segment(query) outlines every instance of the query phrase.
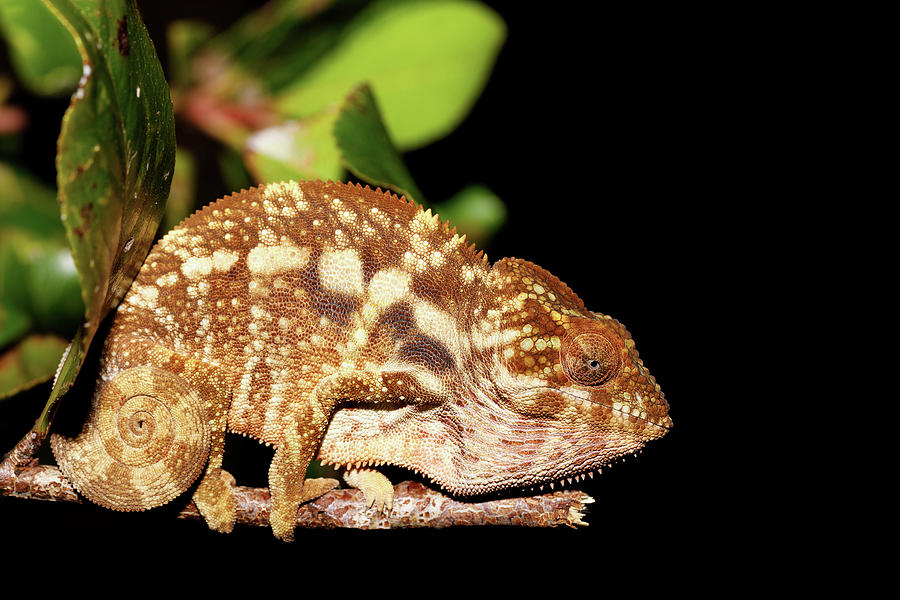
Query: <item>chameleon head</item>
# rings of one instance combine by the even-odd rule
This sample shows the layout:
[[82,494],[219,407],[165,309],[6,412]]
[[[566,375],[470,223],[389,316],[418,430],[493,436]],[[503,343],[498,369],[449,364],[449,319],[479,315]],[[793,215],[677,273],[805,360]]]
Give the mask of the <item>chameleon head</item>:
[[634,342],[626,328],[613,318],[597,313],[584,317],[550,310],[544,319],[533,319],[503,352],[501,363],[508,374],[502,378],[505,404],[518,414],[545,421],[548,427],[571,428],[602,431],[605,436],[620,438],[623,454],[631,446],[662,437],[672,425],[663,392],[638,355]]
[[385,407],[347,407],[336,412],[321,446],[320,457],[336,464],[394,464],[420,471],[447,490],[458,495],[476,495],[508,488],[539,486],[581,477],[643,447],[648,441],[662,437],[672,425],[664,395],[640,359],[628,331],[617,320],[589,310],[565,284],[535,264],[515,259],[502,259],[493,266],[482,297],[473,295],[471,317],[463,326],[468,342],[459,386],[453,389],[453,401],[432,405]]
[[511,433],[502,437],[508,441],[503,451],[513,455],[507,462],[511,472],[514,464],[523,465],[512,478],[529,483],[548,483],[592,472],[616,459],[641,449],[648,441],[662,437],[672,425],[663,392],[638,355],[635,344],[626,328],[613,318],[587,310],[581,299],[556,277],[530,262],[507,258],[494,266],[501,291],[499,335],[503,340],[494,353],[493,379],[498,390],[497,403],[501,411],[509,411],[505,419]]

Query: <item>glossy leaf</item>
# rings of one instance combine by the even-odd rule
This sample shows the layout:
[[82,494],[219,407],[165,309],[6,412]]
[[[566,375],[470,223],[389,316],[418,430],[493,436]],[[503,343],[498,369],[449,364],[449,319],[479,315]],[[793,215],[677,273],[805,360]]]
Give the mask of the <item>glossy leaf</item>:
[[[332,23],[323,28],[330,33],[324,35],[321,27],[310,28],[308,21],[331,4],[333,0],[271,0],[259,9],[246,15],[221,34],[210,38],[203,24],[186,21],[176,22],[168,31],[173,92],[178,96],[177,104],[181,117],[237,153],[243,152],[248,137],[255,131],[280,125],[285,119],[275,111],[270,98],[273,88],[282,87],[296,77],[330,47],[329,39],[335,39],[340,28]],[[268,163],[268,158],[261,158],[259,162]]]
[[0,162],[0,230],[14,230],[23,231],[38,237],[50,237],[62,239],[65,235],[54,190],[21,168],[14,165]]
[[82,69],[80,57],[73,41],[63,26],[39,0],[0,0],[0,30],[8,45],[11,61],[20,80],[33,92],[40,95],[54,95],[71,91],[78,82]]
[[334,135],[345,166],[356,176],[376,186],[388,188],[420,203],[425,203],[424,197],[416,185],[392,142],[383,122],[375,99],[369,86],[363,85],[352,91],[346,98],[334,127]]
[[333,128],[338,115],[332,109],[302,122],[289,122],[259,131],[248,138],[244,152],[244,161],[257,183],[307,179],[339,180],[344,171],[341,162],[340,152],[333,136]]
[[455,226],[460,233],[465,233],[470,240],[482,245],[504,224],[506,216],[506,207],[499,197],[488,188],[481,185],[473,185],[465,188],[448,200],[434,206],[434,210],[445,220],[449,220],[451,225]]
[[83,76],[64,117],[58,144],[57,167],[58,191],[63,220],[79,276],[85,307],[85,318],[37,427],[45,433],[58,397],[70,387],[101,319],[121,300],[147,254],[164,212],[174,167],[175,147],[172,107],[166,82],[152,43],[138,13],[135,0],[44,0],[67,28],[75,40],[84,63]]
[[4,347],[18,339],[27,333],[31,326],[31,321],[26,312],[13,305],[7,305],[0,302],[0,348]]
[[305,118],[340,100],[352,87],[368,81],[374,90],[392,138],[402,151],[425,145],[449,133],[466,116],[485,84],[505,36],[505,25],[498,15],[482,3],[459,0],[442,0],[423,2],[381,2],[359,17],[337,46],[320,60],[299,79],[280,93],[276,100],[278,108],[286,114],[298,118]]
[[84,306],[75,266],[69,248],[45,245],[32,253],[25,282],[30,300],[29,309],[42,330],[70,333],[79,322],[79,317],[83,314]]
[[0,349],[16,340],[29,331],[33,322],[28,310],[27,288],[22,283],[21,278],[27,267],[15,245],[18,237],[11,235],[1,229],[2,241],[0,245]]
[[[197,83],[218,88],[224,96],[244,94],[248,87],[275,90],[294,80],[334,45],[341,29],[341,24],[328,22],[310,23],[314,18],[334,4],[334,0],[271,0],[255,11],[250,12],[225,31],[202,45],[195,46],[192,74]],[[184,32],[172,32],[184,37]]]
[[49,379],[53,377],[67,344],[66,340],[57,336],[41,335],[31,335],[15,346],[0,354],[0,400],[13,395]]
[[[84,309],[77,273],[70,253],[63,240],[38,238],[21,232],[4,230],[0,247],[0,305],[11,314],[26,316],[29,329],[33,326],[43,330],[48,330],[68,335],[81,321]],[[5,339],[3,343],[8,343],[12,339]]]
[[18,167],[0,163],[0,347],[12,342],[34,326],[68,335],[81,320],[84,310],[77,274],[67,243],[54,190]]

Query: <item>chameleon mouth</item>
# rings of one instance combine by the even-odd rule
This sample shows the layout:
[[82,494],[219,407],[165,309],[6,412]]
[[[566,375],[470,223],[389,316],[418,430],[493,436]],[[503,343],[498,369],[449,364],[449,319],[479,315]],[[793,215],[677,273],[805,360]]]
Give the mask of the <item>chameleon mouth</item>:
[[[620,402],[609,403],[592,400],[588,395],[582,396],[568,390],[547,386],[537,386],[524,389],[522,393],[548,391],[564,395],[578,402],[589,403],[595,406],[603,407],[622,417],[639,420],[661,431],[659,435],[649,436],[651,440],[666,434],[673,426],[672,419],[667,415],[661,418],[654,418],[647,412]],[[640,394],[635,393],[639,402],[644,400]]]

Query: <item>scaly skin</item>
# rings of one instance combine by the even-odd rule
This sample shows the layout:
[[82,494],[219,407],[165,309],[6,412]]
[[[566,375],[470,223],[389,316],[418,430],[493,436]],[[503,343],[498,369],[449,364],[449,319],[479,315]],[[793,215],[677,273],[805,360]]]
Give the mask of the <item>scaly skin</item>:
[[298,503],[328,490],[327,482],[303,480],[306,467],[315,456],[346,469],[345,481],[365,491],[367,503],[390,508],[391,483],[371,466],[394,464],[422,472],[451,493],[468,495],[583,476],[665,434],[671,423],[663,394],[641,362],[628,332],[615,319],[590,311],[567,286],[535,264],[506,258],[493,265],[439,218],[409,202],[367,187],[309,181],[264,186],[228,196],[195,213],[154,247],[116,315],[102,355],[100,380],[91,415],[77,439],[53,436],[53,448],[63,473],[91,500],[118,510],[144,510],[171,500],[206,470],[193,498],[212,528],[228,532],[233,525],[232,478],[221,468],[225,429],[253,437],[277,448],[269,473],[274,534],[291,540]]

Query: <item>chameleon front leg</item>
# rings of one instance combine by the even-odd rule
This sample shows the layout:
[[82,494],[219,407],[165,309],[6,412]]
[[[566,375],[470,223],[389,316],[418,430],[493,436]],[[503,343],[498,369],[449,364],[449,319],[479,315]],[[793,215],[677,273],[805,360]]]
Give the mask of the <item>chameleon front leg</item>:
[[[374,403],[392,401],[411,403],[436,402],[444,401],[446,397],[442,390],[423,387],[411,373],[402,372],[345,371],[328,376],[320,381],[295,416],[295,420],[284,432],[282,442],[277,449],[269,470],[269,483],[271,498],[270,523],[276,536],[286,541],[292,540],[297,510],[301,503],[329,491],[311,482],[303,482],[306,469],[318,450],[334,411],[339,404],[357,402]],[[368,506],[378,503],[379,510],[390,510],[393,490],[388,478],[373,469],[350,469],[345,476],[346,483],[363,490]]]
[[346,470],[342,477],[347,484],[363,492],[367,508],[375,506],[377,513],[389,513],[392,507],[393,493],[393,486],[388,478],[377,470],[366,468]]
[[315,480],[305,481],[305,472],[316,451],[325,431],[336,404],[334,399],[320,392],[314,391],[309,401],[305,402],[296,416],[296,423],[289,425],[283,433],[283,438],[277,449],[269,469],[270,511],[270,524],[275,536],[284,541],[292,541],[297,520],[297,511],[300,504],[326,492],[335,486],[322,486]]

